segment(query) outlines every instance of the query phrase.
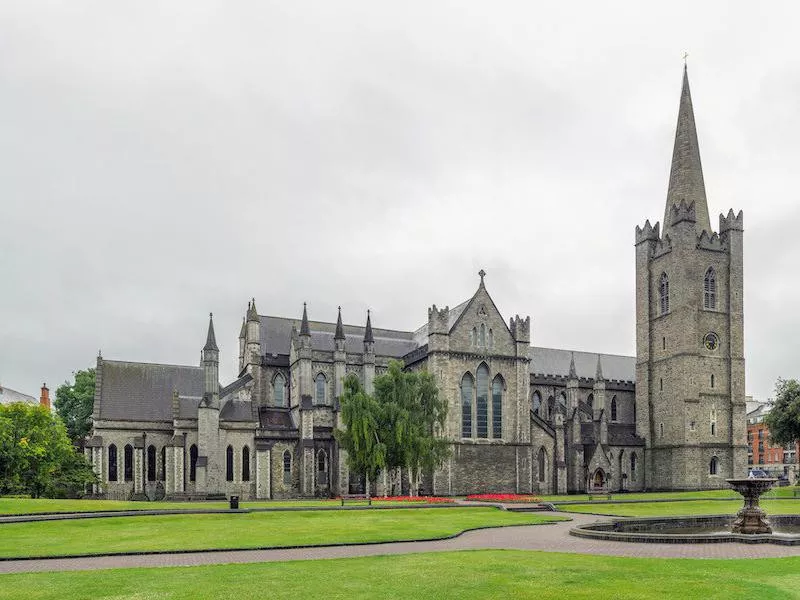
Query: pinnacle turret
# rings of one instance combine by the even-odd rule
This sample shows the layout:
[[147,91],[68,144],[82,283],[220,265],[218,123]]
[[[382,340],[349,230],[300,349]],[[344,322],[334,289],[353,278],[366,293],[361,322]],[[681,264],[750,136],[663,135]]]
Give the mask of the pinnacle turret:
[[339,309],[335,333],[334,340],[345,340],[345,336],[344,334],[341,313],[341,306],[339,306]]
[[301,324],[300,330],[299,334],[303,336],[310,336],[310,330],[307,313],[306,303],[304,301],[304,306]]
[[249,304],[248,302],[247,321],[259,321],[258,313],[256,307],[254,297]]
[[215,334],[213,324],[213,313],[209,313],[209,321],[207,337],[206,343],[203,349],[205,351],[219,351],[215,338]]
[[604,380],[600,355],[598,353],[597,359],[596,372],[595,377],[595,381],[602,381]]
[[569,379],[575,379],[579,378],[577,376],[574,357],[574,351],[571,355],[571,358],[569,370]]
[[711,231],[707,201],[692,103],[686,66],[684,66],[683,79],[669,181],[662,232],[666,233],[673,224],[672,207],[682,203],[686,206],[694,205],[696,220],[695,228],[699,234],[702,230]]
[[239,340],[240,339],[245,339],[246,335],[246,321],[244,317],[243,316],[242,322],[242,326],[240,330]]
[[370,312],[368,309],[367,314],[367,318],[364,337],[363,341],[366,343],[370,343],[374,342],[374,339],[372,329]]

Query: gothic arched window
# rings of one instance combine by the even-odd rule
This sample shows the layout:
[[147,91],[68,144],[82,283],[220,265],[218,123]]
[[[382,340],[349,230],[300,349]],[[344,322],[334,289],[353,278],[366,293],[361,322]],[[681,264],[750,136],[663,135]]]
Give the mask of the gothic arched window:
[[316,404],[325,404],[325,396],[326,380],[324,374],[320,373],[316,376],[315,382],[315,386],[316,390],[315,398]]
[[273,381],[273,400],[274,406],[279,407],[285,407],[285,380],[282,374],[278,373],[275,377]]
[[484,362],[478,367],[477,374],[476,414],[476,438],[488,438],[488,407],[489,385],[489,370]]
[[668,313],[670,309],[669,304],[669,281],[666,273],[662,273],[660,280],[659,286],[660,306],[660,312],[663,316]]
[[473,347],[477,345],[477,328],[473,327],[471,334],[471,344]]
[[537,415],[541,416],[540,411],[541,405],[542,403],[541,396],[538,391],[534,391],[532,395],[532,409]]
[[155,446],[151,445],[147,447],[147,480],[152,482],[156,480],[156,450]]
[[488,341],[488,346],[491,350],[494,346],[494,343],[493,330],[489,328]]
[[226,481],[232,482],[234,479],[234,453],[232,445],[228,445],[226,449]]
[[124,481],[133,481],[133,447],[129,444],[124,447]]
[[718,470],[718,460],[716,456],[714,456],[713,458],[712,456],[709,466],[709,474],[712,475],[716,475]]
[[193,443],[190,447],[190,459],[189,480],[192,482],[196,481],[196,470],[198,458],[198,447]]
[[291,485],[291,473],[292,457],[290,452],[287,449],[283,454],[283,481],[285,485]]
[[593,409],[593,403],[594,399],[593,397],[593,393],[590,393],[587,398],[586,401],[586,403],[590,409]]
[[635,479],[636,477],[637,457],[635,453],[632,453],[630,459],[630,470],[631,478]]
[[494,379],[492,385],[492,438],[502,438],[502,407],[503,385],[503,378],[498,374]]
[[558,399],[559,405],[559,409],[562,415],[566,415],[567,402],[565,393],[562,392],[559,396]]
[[246,444],[242,449],[242,481],[246,482],[250,481],[250,449]]
[[465,373],[462,378],[461,385],[462,424],[462,438],[472,438],[472,420],[473,392],[474,382],[471,374]]
[[537,460],[538,482],[544,482],[546,478],[546,453],[544,447],[541,447],[538,453]]
[[484,324],[480,324],[480,332],[479,345],[481,348],[485,348],[486,344],[486,328]]
[[713,267],[709,267],[705,274],[704,281],[704,309],[716,309],[716,275]]
[[617,405],[616,396],[613,396],[611,402],[611,421],[617,421]]
[[116,445],[112,444],[108,448],[108,481],[112,482],[116,482],[118,479],[118,470],[117,457],[117,449]]
[[324,449],[320,449],[317,456],[317,471],[320,473],[327,473],[328,470],[327,455]]
[[166,455],[166,446],[163,446],[160,453],[161,468],[159,471],[159,481],[166,481],[166,470],[167,466]]

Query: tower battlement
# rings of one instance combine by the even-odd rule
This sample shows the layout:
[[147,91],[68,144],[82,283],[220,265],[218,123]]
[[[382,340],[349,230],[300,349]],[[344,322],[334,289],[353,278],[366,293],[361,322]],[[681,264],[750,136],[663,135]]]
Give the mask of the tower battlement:
[[527,316],[524,320],[518,314],[509,320],[509,327],[513,337],[518,342],[522,342],[529,343],[531,339],[530,332],[530,316]]
[[659,222],[656,222],[655,226],[652,226],[647,219],[643,227],[636,226],[635,235],[635,246],[646,241],[654,241],[660,239],[660,226]]
[[710,235],[704,230],[698,237],[697,247],[701,249],[723,252],[727,249],[726,248],[719,234],[715,232]]
[[697,223],[696,210],[696,206],[694,201],[687,203],[683,198],[679,203],[673,204],[670,208],[669,222],[672,227],[682,222]]
[[437,333],[444,334],[449,333],[449,306],[446,306],[442,309],[438,309],[434,303],[428,310],[428,328],[429,334]]
[[726,232],[730,230],[734,230],[743,231],[743,212],[741,209],[738,214],[734,214],[732,207],[726,216],[720,213],[719,222],[719,229],[720,233]]

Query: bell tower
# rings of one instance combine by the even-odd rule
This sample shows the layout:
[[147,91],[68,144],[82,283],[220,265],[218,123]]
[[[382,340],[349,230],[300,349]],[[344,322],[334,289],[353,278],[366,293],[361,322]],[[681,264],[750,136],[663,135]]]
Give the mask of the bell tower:
[[720,215],[718,232],[711,228],[687,71],[685,65],[663,224],[636,227],[636,432],[646,440],[645,482],[647,489],[698,489],[726,487],[725,478],[744,476],[746,468],[746,432],[743,330],[743,213]]

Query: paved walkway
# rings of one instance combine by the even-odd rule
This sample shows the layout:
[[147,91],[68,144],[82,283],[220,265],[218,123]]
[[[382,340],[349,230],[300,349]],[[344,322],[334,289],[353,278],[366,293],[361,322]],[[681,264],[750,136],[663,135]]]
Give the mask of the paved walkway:
[[[768,544],[745,544],[731,543],[709,544],[645,544],[582,539],[570,536],[568,532],[572,526],[597,521],[597,516],[573,514],[573,521],[545,525],[505,527],[468,532],[454,539],[438,541],[397,543],[274,550],[221,551],[178,554],[158,554],[127,556],[109,556],[86,558],[0,561],[0,573],[50,571],[87,570],[113,568],[182,566],[190,566],[214,564],[304,560],[476,549],[512,549],[638,557],[693,558],[755,558],[800,556],[800,547]],[[538,514],[563,516],[563,513],[542,512]]]

